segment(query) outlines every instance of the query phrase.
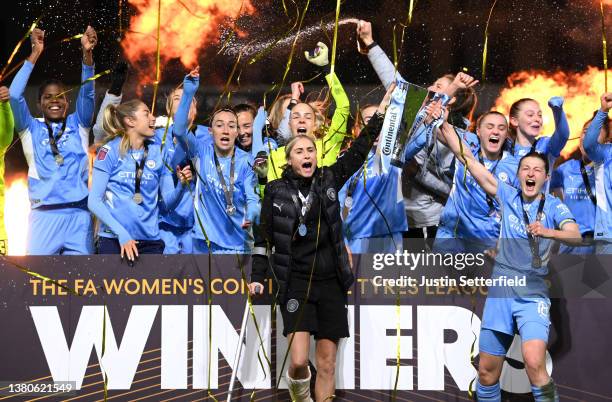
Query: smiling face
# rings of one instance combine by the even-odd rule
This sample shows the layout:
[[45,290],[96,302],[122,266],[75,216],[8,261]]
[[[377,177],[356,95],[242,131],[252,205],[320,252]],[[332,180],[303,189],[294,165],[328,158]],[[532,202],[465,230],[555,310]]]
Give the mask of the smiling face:
[[496,113],[489,113],[482,118],[477,129],[477,133],[480,139],[480,143],[485,153],[489,158],[494,155],[500,155],[501,153],[508,134],[508,126],[505,118],[503,115]]
[[219,154],[224,156],[230,154],[234,147],[235,142],[238,135],[237,120],[234,113],[227,111],[220,111],[215,114],[212,121],[212,126],[211,128],[213,136],[215,148]]
[[546,182],[548,178],[548,174],[546,170],[546,163],[541,158],[533,156],[525,156],[520,161],[518,169],[518,177],[523,195],[528,199],[535,199]]
[[294,139],[292,144],[289,144],[291,147],[287,161],[288,166],[299,176],[306,178],[312,177],[317,167],[317,154],[316,147],[312,138],[308,136],[301,136],[298,138]]
[[312,107],[305,103],[298,103],[292,108],[290,116],[289,126],[293,136],[306,135],[313,135],[316,126],[315,123],[315,113]]
[[[183,88],[176,88],[170,95],[170,110],[169,112],[171,117],[173,117],[177,110],[180,102],[181,97],[183,93]],[[195,119],[197,111],[197,104],[194,98],[190,106],[188,117],[191,124]]]
[[237,113],[238,133],[238,140],[240,144],[243,148],[247,148],[252,145],[253,125],[254,117],[251,112],[246,111]]
[[66,115],[68,107],[68,101],[65,95],[57,96],[63,92],[63,87],[54,83],[46,85],[41,94],[39,106],[45,119],[46,120],[54,122],[62,120]]
[[151,114],[147,105],[143,103],[141,103],[133,114],[133,115],[126,117],[125,120],[126,127],[133,132],[143,137],[151,137],[154,135],[155,119],[152,113]]
[[538,103],[533,100],[526,100],[519,105],[517,113],[510,116],[510,124],[517,129],[517,136],[522,135],[526,137],[535,139],[541,132],[543,124],[542,112]]

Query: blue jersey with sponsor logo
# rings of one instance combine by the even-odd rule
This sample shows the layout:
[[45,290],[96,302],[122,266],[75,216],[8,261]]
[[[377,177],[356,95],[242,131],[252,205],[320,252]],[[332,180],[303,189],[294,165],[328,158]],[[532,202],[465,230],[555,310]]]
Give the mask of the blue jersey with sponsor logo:
[[[486,194],[462,163],[456,163],[452,189],[441,215],[439,227],[436,238],[481,239],[487,244],[493,243],[498,239],[501,221],[499,203],[492,197],[488,203]],[[489,160],[483,157],[482,161],[485,167],[500,181],[516,187],[517,183],[514,159],[510,153],[504,151],[500,160]],[[457,130],[468,147],[464,152],[471,152],[478,160],[480,152],[480,145],[479,138],[476,134],[463,130]]]
[[[235,147],[234,185],[232,190],[232,200],[236,210],[234,214],[230,216],[226,211],[227,204],[224,191],[214,161],[214,144],[200,144],[197,156],[198,179],[196,185],[196,195],[198,199],[196,203],[196,212],[194,228],[195,238],[205,239],[203,228],[209,240],[222,248],[244,251],[249,251],[249,233],[241,227],[245,220],[259,210],[259,198],[255,191],[257,180],[252,168],[253,163],[250,154]],[[232,156],[218,158],[218,159],[225,182],[229,190],[231,164]],[[198,217],[203,225],[199,224]]]
[[[163,191],[172,191],[172,172],[164,165],[162,153],[159,145],[153,144],[148,144],[148,154],[146,159],[140,184],[140,192],[144,200],[138,205],[134,200],[137,165],[145,155],[145,149],[137,150],[128,149],[125,155],[121,156],[119,149],[121,138],[115,138],[100,148],[94,162],[94,170],[108,174],[108,181],[104,195],[104,205],[110,213],[113,219],[105,220],[103,216],[99,216],[102,222],[100,226],[99,235],[105,237],[118,237],[122,245],[128,239],[141,240],[159,240],[158,199],[161,185]],[[94,175],[94,188],[97,183]]]
[[[537,238],[539,254],[542,264],[540,268],[532,266],[533,256],[529,244],[522,208],[523,205],[531,223],[535,223],[540,202],[540,197],[531,202],[521,201],[520,191],[504,182],[498,181],[496,197],[501,206],[502,221],[500,231],[500,237],[499,248],[496,260],[496,265],[506,270],[517,272],[537,272],[540,276],[547,273],[546,265],[549,259],[552,246],[554,242],[550,239]],[[541,222],[548,229],[561,229],[566,222],[576,222],[570,209],[557,198],[546,193]]]
[[[231,201],[236,211],[230,216],[226,210],[228,206],[225,194],[215,162],[215,151],[214,142],[205,143],[188,134],[188,110],[199,83],[199,78],[187,76],[184,81],[184,87],[182,96],[175,114],[175,126],[173,132],[177,140],[177,152],[185,152],[189,159],[196,159],[197,180],[195,193],[197,198],[195,209],[194,237],[203,240],[208,239],[218,247],[241,252],[250,252],[251,242],[251,236],[248,231],[242,228],[242,224],[248,219],[255,225],[259,214],[259,198],[255,192],[257,180],[252,168],[253,159],[250,154],[234,146],[233,156],[217,157],[222,174],[228,190],[231,194]],[[231,163],[234,158],[234,183],[231,187],[230,177]]]
[[[65,130],[57,142],[58,150],[63,159],[63,163],[57,164],[49,142],[49,135],[47,126],[43,120],[34,118],[31,114],[23,94],[34,65],[27,60],[10,85],[10,102],[14,116],[15,128],[21,140],[24,153],[28,166],[28,181],[29,197],[33,209],[43,205],[65,204],[80,201],[88,196],[88,163],[89,131],[92,125],[94,110],[94,82],[90,81],[81,86],[77,99],[75,112],[67,116],[65,123]],[[94,66],[82,65],[81,81],[85,81],[94,75]],[[64,123],[49,123],[55,137],[59,136]]]
[[[569,208],[572,213],[575,217],[579,226],[581,234],[594,231],[596,207],[589,196],[587,190],[581,171],[581,165],[580,160],[573,159],[567,161],[554,170],[552,175],[550,189],[563,188],[563,201]],[[595,184],[595,176],[593,164],[585,165],[585,170],[593,196],[596,191]]]
[[[192,191],[186,191],[182,196],[176,207],[172,209],[167,209],[164,203],[160,201],[160,222],[182,229],[192,228],[194,224],[194,202],[195,180],[190,185]],[[171,135],[174,126],[170,124],[166,137],[171,140],[164,141],[163,150],[165,164],[175,170],[177,165],[184,166],[187,161],[187,154],[181,150],[177,151],[177,140]],[[195,129],[188,135],[195,135],[196,141],[206,144],[212,143],[212,136],[207,126],[197,125]],[[161,144],[166,129],[163,127],[155,130],[155,144]]]
[[[361,169],[350,178],[342,188],[339,194],[339,200],[342,210],[346,209],[348,213],[343,223],[344,235],[348,240],[390,235],[400,232],[407,231],[408,227],[401,190],[401,169],[391,166],[388,174],[375,171],[374,166],[377,160],[374,152],[369,152],[366,167]],[[344,206],[350,187],[353,187],[351,208]]]

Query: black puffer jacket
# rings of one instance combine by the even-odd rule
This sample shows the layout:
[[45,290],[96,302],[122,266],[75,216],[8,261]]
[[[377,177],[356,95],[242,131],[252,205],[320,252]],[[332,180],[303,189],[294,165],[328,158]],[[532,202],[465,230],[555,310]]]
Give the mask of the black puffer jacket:
[[[282,177],[267,184],[261,210],[260,236],[255,240],[251,281],[263,283],[269,266],[273,269],[273,277],[278,288],[280,301],[284,302],[287,289],[291,282],[292,272],[303,277],[311,271],[295,265],[294,261],[312,261],[317,253],[315,272],[329,272],[329,264],[332,264],[344,289],[348,290],[355,280],[349,262],[342,235],[341,208],[338,201],[338,193],[345,183],[363,164],[382,127],[383,116],[375,114],[345,154],[333,166],[317,168],[312,179],[299,178],[291,171],[285,172]],[[298,213],[292,199],[298,188],[310,187],[311,180],[315,180],[314,191],[317,198],[306,218],[306,224],[309,234],[317,231],[320,211],[321,228],[327,228],[327,233],[319,233],[319,242],[315,250],[310,243],[306,245],[297,233],[298,225]]]

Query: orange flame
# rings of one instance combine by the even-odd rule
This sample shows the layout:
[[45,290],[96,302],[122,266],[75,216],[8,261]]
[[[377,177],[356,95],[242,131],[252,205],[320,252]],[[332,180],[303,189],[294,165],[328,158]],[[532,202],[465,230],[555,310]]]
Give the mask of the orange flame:
[[[219,27],[225,22],[236,19],[241,14],[252,14],[256,12],[249,0],[161,0],[160,47],[160,60],[162,67],[168,60],[177,59],[187,68],[197,65],[199,53],[206,47],[219,42]],[[131,18],[130,29],[126,34],[122,44],[125,55],[133,64],[138,63],[141,76],[141,83],[146,80],[152,82],[155,78],[155,71],[157,48],[157,28],[158,0],[128,0],[138,13]]]
[[[583,73],[573,73],[560,71],[553,73],[549,73],[542,71],[523,71],[515,72],[507,78],[507,87],[502,90],[494,105],[494,109],[508,115],[512,103],[522,98],[528,97],[537,100],[542,109],[544,120],[543,135],[551,135],[554,131],[554,120],[551,112],[547,105],[548,99],[553,96],[561,96],[565,99],[563,107],[570,126],[570,139],[579,137],[584,124],[600,106],[600,97],[604,90],[604,71],[594,67],[590,67]],[[566,157],[579,146],[577,140],[569,140],[561,155]]]
[[26,242],[28,231],[28,223],[30,208],[27,183],[26,178],[19,178],[12,181],[7,187],[5,193],[4,217],[5,221],[5,225],[8,237],[8,255],[18,256],[26,254]]

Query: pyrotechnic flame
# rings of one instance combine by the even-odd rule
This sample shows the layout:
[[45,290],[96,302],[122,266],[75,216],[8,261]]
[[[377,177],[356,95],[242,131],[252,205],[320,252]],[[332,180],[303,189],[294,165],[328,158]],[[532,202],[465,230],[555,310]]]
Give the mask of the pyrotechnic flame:
[[561,154],[566,157],[579,146],[578,140],[571,140],[580,136],[583,125],[601,105],[599,99],[604,89],[604,71],[594,67],[590,67],[584,72],[575,73],[559,71],[554,73],[549,73],[542,71],[521,71],[513,73],[507,80],[507,87],[502,90],[493,108],[507,115],[513,102],[526,97],[537,100],[542,110],[544,118],[543,135],[551,135],[554,131],[554,120],[551,112],[547,105],[548,99],[553,96],[561,96],[565,99],[563,107],[568,119],[570,127],[570,139]]
[[26,254],[26,243],[28,228],[28,220],[30,209],[30,204],[28,194],[27,182],[25,178],[17,178],[7,185],[5,192],[5,200],[4,213],[5,225],[8,237],[8,255],[18,256]]
[[[160,39],[160,59],[162,65],[173,59],[178,59],[187,69],[197,65],[199,53],[205,48],[219,42],[219,27],[228,21],[236,19],[239,15],[252,14],[256,11],[249,0],[184,0],[180,1],[161,1]],[[142,76],[152,82],[155,77],[155,58],[157,50],[157,14],[158,2],[147,0],[129,0],[130,4],[136,9],[136,14],[131,18],[130,29],[126,34],[122,42],[122,46],[125,54],[132,64],[137,64]],[[237,35],[245,35],[239,31]]]

